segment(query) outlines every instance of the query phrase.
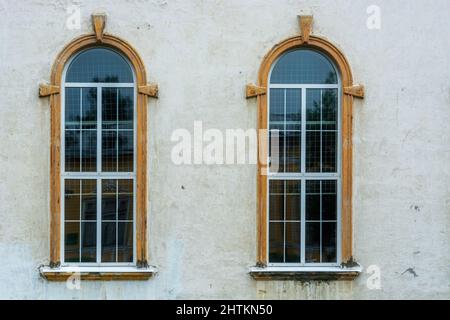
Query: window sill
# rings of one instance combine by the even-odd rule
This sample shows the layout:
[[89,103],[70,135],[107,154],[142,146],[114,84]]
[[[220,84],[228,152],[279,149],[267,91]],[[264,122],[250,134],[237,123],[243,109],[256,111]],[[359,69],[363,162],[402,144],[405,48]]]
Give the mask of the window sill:
[[52,268],[45,266],[40,268],[40,273],[43,278],[49,281],[65,281],[71,276],[79,274],[80,280],[102,280],[106,281],[117,280],[147,280],[157,273],[157,269],[154,267],[139,268],[135,267],[62,267]]
[[285,280],[300,281],[334,281],[341,280],[350,281],[355,279],[362,271],[361,266],[357,265],[350,267],[273,267],[250,267],[249,274],[256,280],[276,280],[281,281]]

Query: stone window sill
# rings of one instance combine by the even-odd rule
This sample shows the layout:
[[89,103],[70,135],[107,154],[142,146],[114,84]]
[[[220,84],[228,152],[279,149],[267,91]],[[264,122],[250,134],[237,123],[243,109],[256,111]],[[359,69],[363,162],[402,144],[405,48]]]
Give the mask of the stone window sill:
[[45,266],[40,268],[40,273],[42,277],[49,281],[65,281],[71,276],[79,274],[80,280],[103,280],[107,281],[114,280],[147,280],[157,273],[156,267],[136,268],[138,267],[70,267],[68,266],[52,268]]
[[349,281],[354,279],[363,271],[360,265],[349,267],[290,267],[250,267],[249,274],[256,280],[280,280],[307,281],[331,281],[344,280]]

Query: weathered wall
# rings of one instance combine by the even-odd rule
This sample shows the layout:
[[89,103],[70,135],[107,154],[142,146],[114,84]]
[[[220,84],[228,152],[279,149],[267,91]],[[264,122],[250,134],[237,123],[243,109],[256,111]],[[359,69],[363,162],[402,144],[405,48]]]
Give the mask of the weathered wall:
[[[81,7],[82,19],[81,30],[68,30],[65,26],[69,1],[31,0],[14,2],[2,0],[0,7],[0,298],[261,298],[313,299],[320,298],[450,298],[450,217],[450,37],[450,2],[446,0],[425,1],[389,0],[366,1],[336,0],[231,1],[181,0],[76,1]],[[256,282],[247,275],[247,267],[255,264],[256,170],[255,165],[209,166],[175,166],[170,159],[172,131],[178,128],[192,129],[194,120],[202,120],[205,128],[254,128],[256,124],[256,100],[243,99],[244,84],[256,81],[260,61],[274,44],[299,32],[296,15],[314,13],[314,33],[325,36],[340,47],[350,61],[356,81],[367,87],[366,100],[355,102],[354,123],[354,254],[362,266],[377,265],[381,270],[381,290],[369,290],[366,284],[369,274],[363,273],[356,281],[336,283]],[[49,283],[39,277],[38,266],[49,262],[49,101],[37,96],[38,83],[49,79],[51,65],[59,51],[74,37],[91,31],[90,15],[95,9],[108,13],[107,32],[123,37],[136,47],[146,64],[150,80],[159,83],[160,98],[149,103],[149,234],[151,263],[159,268],[158,276],[146,282],[83,282],[81,290],[68,290],[64,283]],[[366,27],[367,7],[373,3],[381,7],[381,30],[370,30]],[[412,267],[417,276],[404,271]]]

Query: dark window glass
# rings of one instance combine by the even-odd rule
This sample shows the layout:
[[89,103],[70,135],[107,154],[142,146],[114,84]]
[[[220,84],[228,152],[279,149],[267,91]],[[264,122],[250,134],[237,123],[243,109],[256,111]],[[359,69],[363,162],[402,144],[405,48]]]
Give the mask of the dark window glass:
[[82,239],[81,244],[81,262],[96,262],[96,222],[81,222],[81,235]]
[[87,50],[76,56],[69,66],[66,76],[66,82],[72,82],[85,83],[94,82],[117,83],[133,83],[133,76],[132,71],[129,65],[121,55],[112,50],[105,48],[96,48]]
[[310,50],[294,50],[283,55],[278,61],[272,71],[270,81],[273,84],[337,84],[337,75],[335,69],[327,58],[318,52]]
[[81,111],[80,94],[81,88],[65,88],[65,129],[80,129]]
[[336,234],[337,234],[336,230],[337,226],[336,222],[323,222],[322,225],[322,262],[327,263],[331,263],[336,262],[337,256],[337,248],[336,243],[337,239]]
[[286,248],[285,261],[287,263],[299,263],[300,261],[300,222],[287,222],[286,225],[286,245],[285,243]]
[[306,263],[320,263],[320,222],[306,222],[306,228],[305,226],[306,231],[305,238],[305,259]]
[[102,222],[102,246],[101,250],[102,262],[116,262],[116,222]]
[[117,251],[117,262],[132,262],[133,258],[133,223],[129,222],[118,222],[118,237],[117,242],[118,246]]
[[133,180],[118,180],[118,220],[133,220]]
[[273,263],[280,263],[284,262],[284,222],[270,222],[269,225],[269,261]]
[[64,256],[65,262],[80,262],[80,222],[65,222],[64,227],[64,231],[65,235],[64,239],[65,243],[64,250]]

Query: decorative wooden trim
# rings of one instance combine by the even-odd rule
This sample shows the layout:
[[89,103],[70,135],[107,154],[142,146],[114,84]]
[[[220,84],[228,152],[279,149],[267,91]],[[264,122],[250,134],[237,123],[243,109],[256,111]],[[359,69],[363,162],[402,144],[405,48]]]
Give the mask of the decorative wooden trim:
[[247,99],[260,96],[261,95],[265,95],[266,93],[266,87],[263,87],[257,86],[253,84],[248,84],[246,87],[246,97]]
[[158,90],[158,85],[154,84],[147,84],[149,85],[139,86],[138,88],[138,92],[145,95],[150,96],[148,97],[158,98],[159,88]]
[[96,38],[98,42],[102,42],[103,40],[103,35],[106,24],[106,14],[94,14],[90,17],[92,18],[92,23]]
[[300,15],[298,16],[300,31],[301,29],[301,34],[302,40],[306,43],[310,42],[309,41],[310,36],[312,32],[313,16],[309,15]]
[[42,97],[46,97],[55,94],[59,94],[60,92],[60,87],[58,86],[46,84],[40,84],[39,87],[39,96]]
[[344,87],[344,94],[350,95],[354,97],[363,99],[365,94],[364,86],[360,85],[352,85],[354,86],[350,86]]
[[[341,258],[342,262],[350,261],[352,256],[352,120],[353,96],[346,94],[342,94],[342,175],[341,232]],[[264,58],[259,71],[259,77],[258,82],[260,87],[267,87],[269,74],[272,64],[284,53],[289,50],[297,48],[309,48],[317,50],[328,56],[335,64],[340,72],[342,87],[350,87],[354,84],[350,67],[344,55],[330,42],[322,38],[310,35],[307,44],[304,37],[309,34],[305,30],[304,35],[290,38],[276,45]],[[257,197],[257,241],[258,245],[257,256],[257,265],[262,266],[267,265],[268,260],[267,251],[267,182],[265,159],[265,155],[259,152],[265,148],[259,145],[258,158]],[[267,95],[262,95],[258,100],[258,129],[267,130]],[[259,142],[267,144],[267,138]]]
[[[142,267],[148,265],[147,217],[147,106],[147,95],[138,92],[136,104],[137,116],[137,124],[136,159],[137,163],[136,180],[137,187],[136,196],[136,248],[138,265]],[[50,179],[50,266],[56,267],[60,265],[61,209],[60,179],[61,161],[61,95],[52,95],[50,97],[51,115],[51,128]],[[98,34],[91,34],[82,36],[70,42],[60,53],[57,57],[52,68],[51,81],[53,86],[60,87],[64,68],[69,59],[80,51],[98,45]],[[121,52],[130,62],[135,71],[137,87],[147,85],[147,78],[144,64],[136,50],[123,39],[103,33],[102,46],[109,47]]]

